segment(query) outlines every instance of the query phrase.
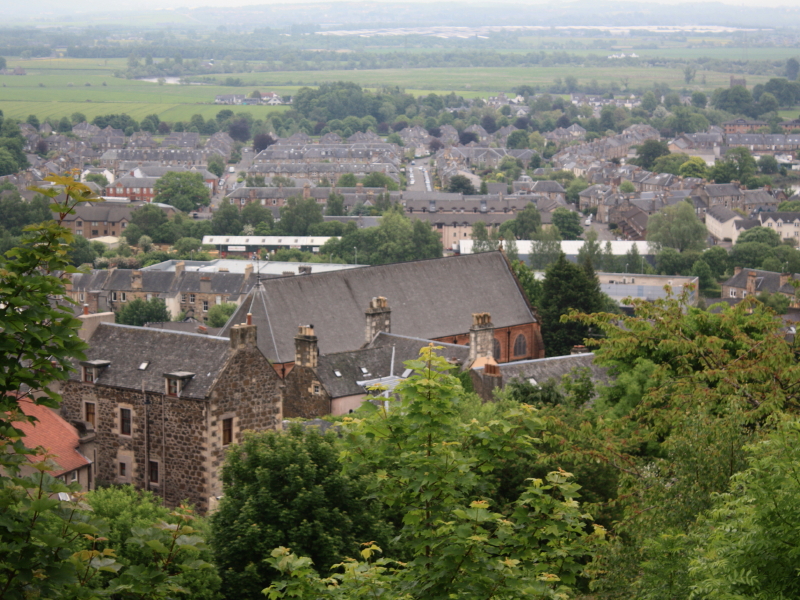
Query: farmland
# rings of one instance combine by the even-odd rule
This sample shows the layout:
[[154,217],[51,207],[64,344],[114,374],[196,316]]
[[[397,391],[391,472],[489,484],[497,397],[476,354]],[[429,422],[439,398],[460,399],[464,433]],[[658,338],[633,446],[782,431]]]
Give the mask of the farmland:
[[[601,84],[615,83],[624,88],[623,79],[631,88],[647,88],[658,82],[679,90],[685,87],[683,70],[678,68],[632,66],[611,59],[607,67],[590,68],[578,66],[524,67],[482,67],[311,71],[258,71],[259,63],[251,62],[254,72],[234,74],[244,84],[240,87],[218,85],[229,75],[211,75],[211,84],[173,85],[121,78],[113,75],[127,68],[125,59],[40,59],[24,60],[9,58],[9,68],[20,67],[26,70],[26,76],[0,76],[0,111],[13,118],[23,119],[32,113],[40,119],[57,119],[79,111],[91,119],[95,116],[114,113],[125,113],[138,120],[149,114],[155,114],[167,121],[188,120],[193,114],[200,114],[205,118],[213,117],[221,108],[212,102],[218,94],[249,93],[253,90],[272,91],[284,96],[293,94],[303,85],[315,86],[325,82],[351,81],[368,88],[399,86],[416,95],[445,94],[453,91],[467,98],[486,97],[522,84],[546,87],[556,79],[574,76],[581,84],[593,80]],[[699,70],[692,88],[708,91],[729,85],[729,73]],[[262,118],[271,112],[286,111],[288,107],[239,106],[235,108]],[[749,85],[766,82],[769,76],[747,76]],[[688,48],[665,48],[658,53],[700,51]],[[702,52],[733,52],[730,48],[705,48]],[[761,52],[769,49],[750,49]],[[782,57],[789,49],[779,53]]]

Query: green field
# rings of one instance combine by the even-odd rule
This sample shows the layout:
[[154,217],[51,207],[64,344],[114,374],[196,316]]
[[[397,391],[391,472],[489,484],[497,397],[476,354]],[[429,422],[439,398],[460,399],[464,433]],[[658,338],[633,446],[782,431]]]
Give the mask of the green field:
[[[9,67],[23,67],[28,74],[24,76],[0,76],[0,110],[9,117],[23,119],[34,113],[39,119],[68,117],[75,112],[82,112],[89,118],[110,113],[126,113],[138,120],[149,114],[156,114],[166,121],[187,120],[195,113],[212,118],[222,107],[213,103],[217,94],[248,93],[255,89],[292,96],[303,85],[314,86],[325,82],[351,81],[368,88],[399,86],[416,95],[445,94],[453,91],[468,98],[484,97],[525,84],[546,86],[558,78],[573,76],[581,82],[621,83],[624,77],[631,87],[648,87],[657,82],[679,89],[685,87],[682,69],[611,66],[602,68],[566,67],[502,67],[305,71],[253,72],[233,75],[246,83],[241,87],[214,85],[171,85],[113,77],[113,71],[125,69],[125,59],[74,59],[10,60]],[[729,74],[700,70],[692,87],[708,91],[729,85]],[[287,107],[238,106],[234,108],[262,118],[271,112],[287,110]],[[747,76],[749,85],[766,82],[768,76]],[[216,75],[221,81],[229,75]]]

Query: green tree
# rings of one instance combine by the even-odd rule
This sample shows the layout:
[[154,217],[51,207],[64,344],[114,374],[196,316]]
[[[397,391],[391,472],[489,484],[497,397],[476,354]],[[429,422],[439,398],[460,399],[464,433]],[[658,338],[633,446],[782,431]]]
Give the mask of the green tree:
[[504,505],[490,500],[500,474],[496,466],[533,454],[541,426],[532,407],[515,408],[486,423],[473,419],[463,424],[456,414],[464,393],[457,379],[447,372],[453,368],[431,348],[422,348],[420,360],[405,363],[415,373],[396,388],[399,400],[387,409],[364,403],[364,417],[347,429],[349,441],[343,456],[347,472],[370,471],[380,476],[368,479],[370,496],[401,514],[400,535],[408,556],[401,566],[391,559],[376,558],[381,549],[374,543],[367,543],[358,560],[346,560],[340,574],[320,580],[307,559],[299,558],[286,548],[274,549],[270,563],[288,577],[265,591],[269,598],[314,597],[348,598],[378,596],[439,600],[470,597],[546,598],[569,593],[576,583],[581,561],[592,552],[603,529],[587,535],[584,518],[575,499],[578,486],[570,482],[571,475],[562,470],[523,484]]
[[214,214],[212,218],[212,233],[215,235],[239,235],[242,230],[243,225],[241,215],[237,207],[227,199],[222,201],[219,208]]
[[542,334],[547,355],[554,356],[569,354],[573,346],[583,344],[590,332],[589,327],[577,322],[562,323],[560,318],[571,310],[587,313],[602,311],[605,305],[596,276],[590,265],[581,267],[567,261],[565,256],[562,252],[558,259],[547,268],[542,290],[543,300],[540,307],[542,320]]
[[155,195],[154,202],[168,204],[184,212],[191,212],[202,206],[208,206],[210,202],[210,193],[204,182],[200,173],[190,172],[178,172],[170,171],[158,179],[154,187]]
[[399,184],[390,177],[389,176],[379,172],[373,172],[364,177],[361,182],[364,187],[381,187],[391,191],[395,191],[399,190]]
[[690,157],[689,159],[681,164],[677,173],[682,177],[708,178],[708,168],[703,159],[699,157]]
[[651,113],[656,109],[658,105],[658,101],[655,95],[652,91],[648,91],[643,95],[641,103],[641,107],[648,112]]
[[737,239],[737,244],[745,244],[753,242],[758,243],[765,244],[772,247],[778,247],[781,243],[781,236],[773,229],[768,227],[756,226],[743,232]]
[[513,221],[512,228],[513,232],[518,239],[526,240],[531,239],[535,234],[541,230],[541,215],[533,202],[527,204],[517,215]]
[[736,147],[728,150],[725,155],[725,160],[717,163],[711,172],[710,176],[718,183],[727,183],[731,181],[736,180],[745,185],[756,174],[756,161],[745,147]]
[[270,210],[263,206],[254,202],[250,202],[241,211],[241,219],[244,225],[251,225],[254,227],[264,224],[270,231],[274,226],[274,219]]
[[70,245],[70,249],[69,254],[72,264],[77,267],[86,264],[92,265],[97,255],[96,251],[89,240],[81,236],[76,235],[73,241]]
[[95,183],[102,188],[106,188],[109,184],[108,180],[104,175],[97,173],[91,173],[85,176],[86,182],[91,182]]
[[342,474],[335,434],[321,434],[314,429],[305,430],[295,423],[287,432],[250,433],[242,443],[229,449],[223,471],[224,493],[218,510],[212,517],[212,546],[216,562],[223,579],[223,588],[228,598],[262,598],[261,589],[279,576],[267,562],[274,547],[286,546],[310,556],[316,565],[332,565],[358,553],[361,540],[384,540],[388,531],[381,521],[381,511],[374,501],[367,501],[364,474]]
[[668,155],[670,153],[666,141],[651,139],[646,141],[637,148],[637,154],[636,163],[644,169],[649,170],[652,168],[655,162],[659,157]]
[[124,303],[122,307],[116,314],[116,322],[125,325],[142,326],[148,323],[166,322],[171,320],[165,302],[159,298],[153,298],[148,301],[137,298],[129,302]]
[[447,191],[453,193],[460,193],[466,195],[475,195],[477,192],[471,181],[465,175],[455,175],[450,178],[448,185]]
[[589,183],[581,176],[570,181],[566,188],[566,200],[577,205],[579,201],[579,194],[589,187]]
[[676,153],[662,156],[655,160],[652,168],[654,172],[661,173],[668,173],[678,175],[682,165],[692,157],[682,153]]
[[223,327],[239,306],[234,303],[223,303],[221,304],[216,304],[209,309],[207,323],[210,327]]
[[308,231],[311,226],[323,222],[323,213],[321,205],[313,198],[290,197],[285,205],[280,208],[281,219],[278,225],[281,231],[288,235],[296,235],[303,236],[308,235]]
[[331,192],[328,197],[326,205],[325,214],[327,216],[343,216],[347,213],[344,207],[344,197],[340,194]]
[[693,107],[702,109],[706,108],[708,100],[706,94],[700,91],[696,91],[692,93],[691,100]]
[[779,169],[779,165],[777,161],[774,156],[768,155],[764,155],[758,159],[758,167],[761,172],[765,174],[774,174],[778,173]]
[[497,250],[499,246],[499,240],[493,239],[485,223],[479,220],[478,222],[474,223],[472,228],[473,252],[476,253],[492,251]]
[[[168,221],[168,220],[163,210],[157,206],[148,203],[135,210],[131,215],[131,225],[126,230],[126,237],[129,243],[134,244],[138,242],[138,238],[142,235],[146,235],[153,237],[157,229]],[[134,231],[135,239],[131,240],[131,227],[137,226],[138,231]]]
[[179,255],[188,255],[192,252],[198,252],[202,247],[202,243],[200,239],[189,237],[183,237],[176,241],[173,247],[174,251]]
[[563,207],[557,207],[552,214],[552,221],[554,226],[558,228],[559,233],[562,239],[567,240],[575,240],[579,239],[583,233],[583,228],[581,224],[581,218],[579,213],[570,210]]
[[688,250],[702,250],[706,245],[706,239],[708,235],[706,228],[696,215],[692,204],[686,201],[681,201],[674,205],[666,207],[648,219],[647,230],[647,241],[658,249],[665,248],[673,248],[681,252]]
[[619,187],[619,191],[626,194],[635,193],[636,191],[635,185],[631,181],[627,180],[623,180]]
[[356,176],[351,173],[345,173],[340,176],[337,182],[337,187],[342,188],[351,188],[356,186],[358,182]]
[[506,141],[506,147],[510,149],[527,149],[529,146],[528,132],[524,130],[516,130],[509,135]]
[[557,261],[562,252],[561,247],[561,239],[559,234],[557,228],[545,228],[531,236],[531,245],[528,263],[533,270],[543,270],[552,264]]
[[152,248],[153,241],[150,237],[146,235],[142,235],[138,240],[137,244],[144,253],[149,252]]
[[695,593],[708,598],[750,598],[763,597],[776,598],[796,596],[800,591],[793,569],[798,557],[800,523],[795,506],[800,489],[795,469],[800,459],[800,427],[796,419],[782,424],[762,442],[749,447],[748,469],[732,477],[729,491],[715,497],[712,507],[700,518],[691,540],[693,548],[689,565],[689,574]]
[[208,171],[214,174],[218,177],[222,177],[225,170],[225,163],[223,157],[217,154],[213,154],[208,160],[207,167]]

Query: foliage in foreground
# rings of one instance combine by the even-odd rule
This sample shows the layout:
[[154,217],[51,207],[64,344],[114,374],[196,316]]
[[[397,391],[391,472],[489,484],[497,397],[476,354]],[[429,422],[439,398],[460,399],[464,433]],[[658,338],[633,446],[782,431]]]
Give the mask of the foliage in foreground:
[[358,559],[348,558],[334,568],[334,575],[320,577],[307,558],[297,556],[288,547],[273,550],[271,564],[287,577],[264,591],[270,599],[297,597],[351,598],[380,595],[387,598],[416,599],[532,597],[536,598],[562,598],[573,589],[583,569],[582,561],[592,553],[605,532],[599,527],[586,531],[590,515],[583,513],[576,498],[579,487],[565,471],[552,472],[546,478],[527,481],[520,494],[505,506],[494,505],[487,499],[495,494],[498,481],[490,475],[498,465],[524,454],[536,454],[539,436],[546,435],[546,426],[533,407],[520,406],[488,422],[459,422],[455,406],[462,391],[456,379],[447,372],[453,368],[430,347],[422,349],[420,359],[406,363],[415,373],[396,388],[400,400],[387,409],[366,402],[360,418],[346,423],[345,469],[368,470],[376,474],[370,481],[370,496],[402,516],[398,536],[393,542],[404,558],[377,558],[381,550],[374,542],[366,543]]

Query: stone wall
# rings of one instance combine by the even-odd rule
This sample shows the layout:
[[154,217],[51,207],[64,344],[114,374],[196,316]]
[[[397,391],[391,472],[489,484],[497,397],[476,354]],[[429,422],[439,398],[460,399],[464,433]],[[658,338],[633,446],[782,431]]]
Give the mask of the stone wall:
[[312,368],[301,366],[295,364],[284,380],[283,399],[283,408],[284,418],[314,418],[331,414],[331,399]]

